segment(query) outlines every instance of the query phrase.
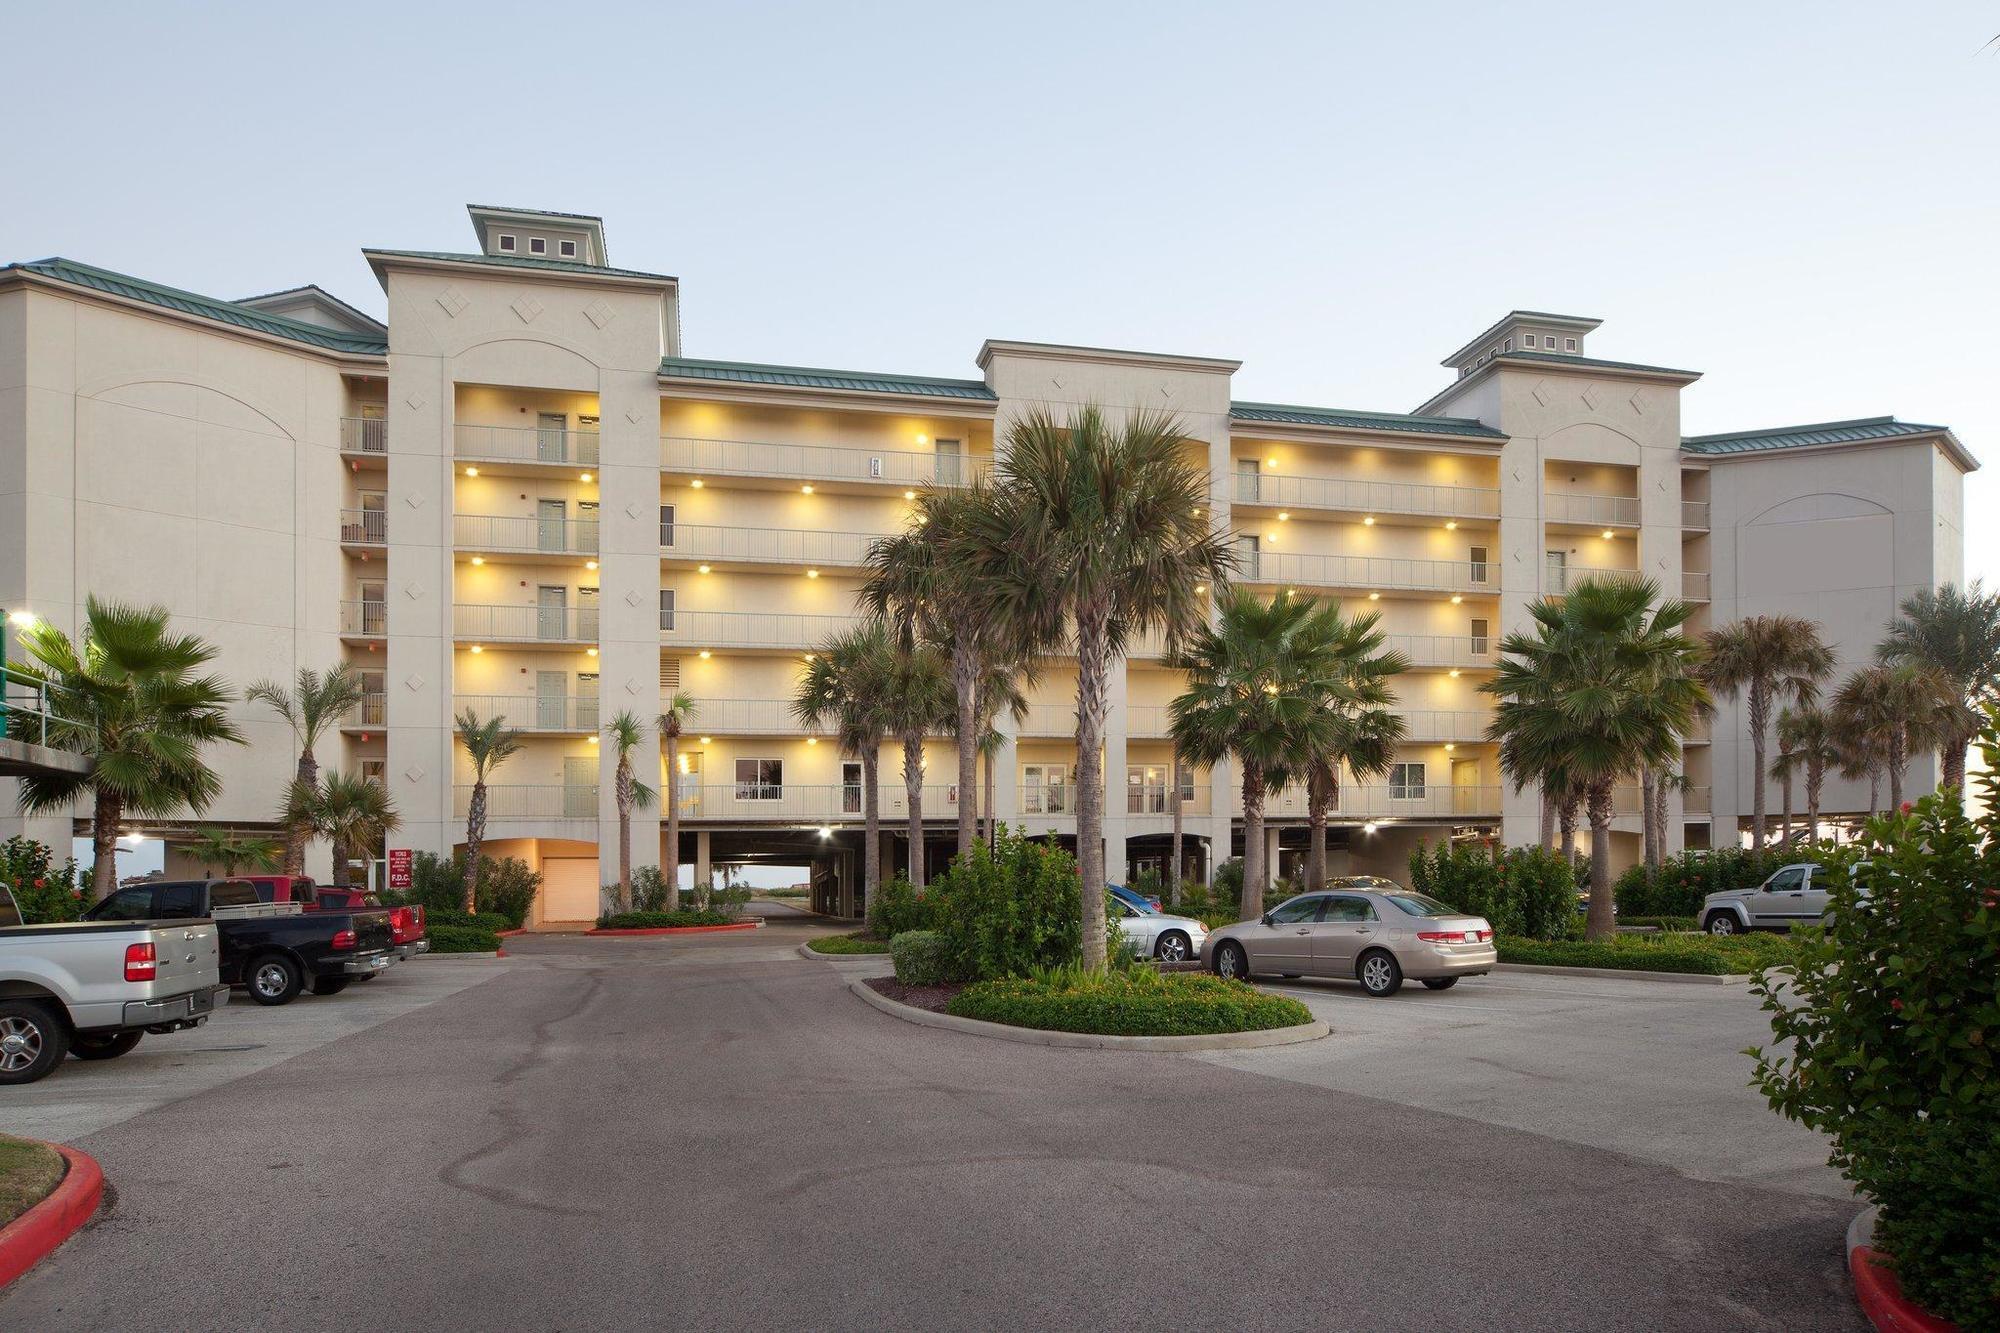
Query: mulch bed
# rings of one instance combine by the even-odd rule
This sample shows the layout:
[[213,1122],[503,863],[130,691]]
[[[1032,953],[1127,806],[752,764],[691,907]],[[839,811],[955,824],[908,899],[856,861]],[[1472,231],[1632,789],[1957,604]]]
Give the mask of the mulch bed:
[[964,985],[957,983],[929,986],[905,986],[892,976],[868,978],[865,983],[886,998],[932,1012],[942,1013],[951,999],[964,989]]

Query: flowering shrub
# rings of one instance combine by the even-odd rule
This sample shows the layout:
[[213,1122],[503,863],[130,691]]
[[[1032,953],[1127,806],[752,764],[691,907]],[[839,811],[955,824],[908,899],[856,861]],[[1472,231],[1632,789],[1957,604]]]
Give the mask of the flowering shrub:
[[1411,887],[1460,911],[1487,918],[1499,935],[1551,940],[1570,934],[1575,912],[1578,877],[1562,854],[1538,847],[1513,848],[1499,854],[1475,842],[1415,849],[1410,858]]
[[23,922],[30,924],[78,920],[86,906],[80,874],[73,859],[67,858],[60,868],[53,866],[51,849],[37,841],[17,836],[0,843],[0,881],[7,885],[21,910]]

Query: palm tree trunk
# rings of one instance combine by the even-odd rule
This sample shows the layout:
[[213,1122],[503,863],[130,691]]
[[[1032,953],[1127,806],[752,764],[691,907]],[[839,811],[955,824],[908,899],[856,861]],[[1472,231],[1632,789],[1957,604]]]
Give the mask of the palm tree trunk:
[[1558,824],[1561,850],[1572,870],[1576,867],[1577,858],[1575,835],[1581,802],[1574,798],[1565,798],[1558,808]]
[[463,891],[465,912],[469,915],[476,914],[476,896],[478,865],[486,817],[487,789],[483,779],[475,782],[468,808],[467,844],[465,856]]
[[1760,849],[1764,846],[1767,829],[1767,810],[1765,750],[1769,705],[1767,688],[1762,681],[1753,681],[1750,686],[1748,704],[1750,734],[1753,756],[1753,845]]
[[1171,838],[1167,883],[1169,905],[1178,909],[1180,902],[1182,865],[1184,852],[1184,823],[1181,797],[1180,766],[1178,750],[1175,746],[1170,752],[1170,783]]
[[100,791],[95,795],[92,828],[93,861],[92,874],[92,892],[94,901],[102,901],[117,889],[116,863],[118,830],[122,819],[122,804],[119,798]]
[[995,842],[997,834],[994,817],[994,804],[996,757],[989,751],[983,756],[984,770],[984,797],[983,801],[984,821],[984,836],[990,846]]
[[871,739],[863,748],[861,758],[864,792],[864,894],[861,906],[863,916],[875,898],[881,880],[879,794],[878,774],[879,762],[879,746]]
[[1880,796],[1881,764],[1871,764],[1869,771],[1869,812],[1872,816],[1880,813]]
[[1586,937],[1593,940],[1609,938],[1616,934],[1616,920],[1614,916],[1611,869],[1611,828],[1613,816],[1613,794],[1611,782],[1602,782],[1591,789],[1588,805],[1588,815],[1591,831],[1591,895],[1586,920]]
[[921,735],[910,736],[904,736],[903,774],[906,790],[909,850],[908,855],[910,883],[918,888],[925,884],[925,851],[922,807],[924,770]]
[[952,663],[957,709],[958,809],[958,857],[968,857],[977,835],[977,770],[979,741],[982,730],[978,713],[978,654],[968,635],[953,646]]
[[1781,774],[1781,846],[1788,846],[1792,843],[1794,818],[1793,785],[1791,771],[1788,765]]
[[[304,873],[308,835],[305,829],[288,825],[285,831],[285,848],[284,873],[298,877]],[[317,791],[318,765],[313,750],[308,746],[301,749],[296,772],[297,780],[309,791]]]
[[1649,868],[1657,867],[1660,863],[1659,836],[1655,820],[1655,805],[1654,796],[1658,786],[1658,778],[1654,768],[1649,765],[1641,769],[1642,817],[1642,862]]
[[1824,763],[1809,762],[1806,775],[1807,839],[1816,843],[1818,837],[1822,792],[1825,773]]
[[680,807],[678,787],[678,732],[669,731],[667,737],[665,776],[663,788],[667,819],[663,866],[663,876],[666,888],[666,911],[679,911],[679,841]]
[[1888,768],[1889,802],[1892,811],[1900,810],[1903,800],[1904,779],[1907,762],[1907,733],[1904,727],[1898,726],[1891,729],[1889,740]]
[[1541,843],[1544,848],[1552,851],[1557,849],[1557,803],[1545,788],[1540,793]]
[[632,911],[631,874],[631,818],[634,799],[632,774],[629,761],[621,757],[615,776],[615,798],[619,823],[619,876],[616,897],[618,911],[624,913]]
[[1101,604],[1079,610],[1077,621],[1078,671],[1076,758],[1077,786],[1077,847],[1080,876],[1082,940],[1081,961],[1086,970],[1103,970],[1107,961],[1105,850],[1102,837],[1104,787],[1101,748],[1108,706],[1109,651],[1107,641],[1108,606]]
[[1309,838],[1308,861],[1305,887],[1308,891],[1324,887],[1327,876],[1327,833],[1328,811],[1335,794],[1323,775],[1315,773],[1308,779],[1309,811]]
[[1656,832],[1656,853],[1659,858],[1655,863],[1655,869],[1665,859],[1666,836],[1669,802],[1671,789],[1670,784],[1663,779],[1657,783],[1654,795],[1654,816]]
[[1247,921],[1261,917],[1264,892],[1264,821],[1265,791],[1261,770],[1258,766],[1245,762],[1243,766],[1243,796],[1245,823],[1244,877],[1239,899],[1240,919]]
[[1965,786],[1967,759],[1968,738],[1954,735],[1948,738],[1940,750],[1940,785],[1957,787],[1962,792]]

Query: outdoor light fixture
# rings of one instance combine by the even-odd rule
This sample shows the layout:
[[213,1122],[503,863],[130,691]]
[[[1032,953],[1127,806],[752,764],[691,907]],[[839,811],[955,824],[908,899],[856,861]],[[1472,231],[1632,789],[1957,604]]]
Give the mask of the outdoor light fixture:
[[582,483],[589,483],[593,481],[593,473],[586,472],[581,474],[580,479]]
[[1203,516],[1205,510],[1201,507],[1195,507],[1193,511],[1194,516],[1198,517]]
[[700,650],[698,655],[701,660],[709,660],[711,656],[710,650]]
[[806,746],[816,746],[817,742],[817,738],[809,737],[805,741]]
[[469,477],[476,477],[480,475],[478,467],[468,466],[464,473]]
[[599,738],[596,734],[592,734],[588,739],[589,743],[594,745],[599,743]]
[[703,489],[705,485],[703,479],[695,478],[690,483],[691,489]]
[[1463,595],[1454,594],[1450,599],[1451,605],[1460,605],[1463,601]]
[[1457,525],[1456,521],[1449,521],[1444,525],[1446,531],[1456,531],[1458,525]]
[[832,838],[833,833],[831,826],[822,826],[820,830],[820,836],[823,840]]
[[1374,821],[1369,821],[1364,824],[1364,832],[1371,834],[1375,833],[1378,829],[1379,825]]
[[596,560],[590,560],[586,562],[586,570],[595,571],[600,567]]
[[469,651],[474,655],[483,653],[483,646],[475,644],[470,647]]
[[37,617],[31,612],[24,610],[15,610],[7,614],[7,620],[16,627],[24,629],[33,627],[37,622]]
[[483,556],[472,556],[470,562],[474,566],[482,566],[486,563]]
[[1278,516],[1278,520],[1281,522],[1288,522],[1290,518],[1290,515],[1288,511],[1281,511]]
[[1196,584],[1194,591],[1199,594],[1208,592],[1208,586],[1206,583]]
[[1610,530],[1604,530],[1601,534],[1602,539],[1606,540],[1610,540],[1614,539],[1615,535],[1614,531]]
[[1381,596],[1379,592],[1371,592],[1369,595],[1369,601],[1379,601]]
[[907,501],[915,501],[917,493],[913,490],[906,490],[904,493],[904,499]]
[[1454,668],[1448,672],[1449,677],[1455,679],[1460,677],[1460,669]]
[[705,575],[711,573],[711,567],[706,563],[698,565],[698,572]]
[[1274,469],[1277,465],[1277,459],[1274,457],[1267,457],[1264,461],[1265,467]]
[[705,745],[712,743],[712,737],[708,736],[700,736],[700,742]]
[[595,658],[599,655],[599,650],[595,647],[586,648],[586,654],[588,657]]
[[817,579],[819,576],[819,570],[809,568],[806,572],[807,577],[810,579]]
[[915,437],[915,442],[919,445],[925,445],[929,443],[929,438],[926,434],[918,433]]
[[1455,743],[1448,742],[1444,744],[1443,749],[1447,752],[1455,751]]
[[1376,521],[1372,515],[1364,517],[1363,522],[1364,526],[1373,526]]
[[808,495],[814,494],[814,486],[807,484],[801,488],[803,494]]

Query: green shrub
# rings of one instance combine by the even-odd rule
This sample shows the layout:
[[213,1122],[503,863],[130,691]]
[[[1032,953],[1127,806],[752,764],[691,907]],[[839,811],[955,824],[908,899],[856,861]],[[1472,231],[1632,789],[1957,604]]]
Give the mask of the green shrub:
[[729,913],[712,910],[683,909],[675,912],[654,911],[607,914],[600,916],[596,924],[598,929],[646,929],[728,925],[736,922],[736,918]]
[[1577,879],[1563,854],[1538,846],[1511,848],[1505,856],[1501,894],[1504,905],[1503,914],[1510,930],[1532,939],[1559,940],[1573,933],[1576,920]]
[[879,887],[868,905],[867,920],[869,933],[887,941],[907,931],[937,929],[941,918],[941,897],[934,891],[920,891],[904,876],[898,875]]
[[497,913],[482,913],[470,916],[460,911],[440,912],[425,908],[427,928],[450,927],[477,929],[495,934],[517,928],[505,917]]
[[1235,906],[1240,900],[1245,872],[1242,858],[1231,857],[1214,866],[1208,890],[1211,900],[1220,905]]
[[857,932],[848,934],[820,937],[808,941],[809,948],[816,953],[835,955],[878,955],[890,952],[890,942],[866,932]]
[[1665,860],[1656,871],[1640,865],[1626,869],[1615,882],[1614,893],[1621,919],[1628,916],[1696,916],[1709,893],[1753,887],[1784,865],[1802,862],[1827,863],[1830,851],[1819,844],[1757,850],[1727,847],[1708,852],[1689,852]]
[[930,886],[926,894],[940,899],[935,929],[948,940],[954,975],[971,980],[1024,974],[1034,968],[1074,962],[1081,958],[1081,882],[1074,859],[1058,846],[1028,840],[1015,830],[1001,830],[994,850],[977,843],[969,857],[961,857]]
[[1968,818],[1956,790],[1868,823],[1853,873],[1830,876],[1829,919],[1822,930],[1801,932],[1789,973],[1765,972],[1752,983],[1772,1016],[1774,1044],[1756,1052],[1756,1082],[1776,1111],[1832,1138],[1831,1162],[1881,1207],[1875,1242],[1890,1256],[1905,1293],[1925,1307],[1970,1329],[2000,1327],[2000,1069],[1993,1050],[2000,1033],[2000,790],[2000,740],[1991,721],[1980,745],[1989,771],[1979,777],[1985,808],[1978,820]]
[[1669,932],[1685,932],[1699,930],[1699,920],[1694,917],[1668,916],[1644,916],[1628,917],[1621,914],[1618,923],[1621,927],[1650,927]]
[[1198,973],[1163,973],[1147,968],[1096,974],[1067,967],[1039,970],[1031,976],[984,981],[969,986],[947,1004],[947,1012],[964,1017],[1047,1030],[1118,1035],[1189,1035],[1261,1030],[1311,1023],[1311,1013],[1298,1000],[1263,993],[1245,984]]
[[[524,862],[511,858],[501,860],[481,856],[475,902],[480,913],[495,912],[507,918],[510,928],[518,928],[525,920],[542,884],[542,877]],[[396,897],[398,901],[423,904],[430,913],[463,913],[464,853],[447,858],[419,850],[412,858],[412,888]]]
[[1480,843],[1440,843],[1428,849],[1420,845],[1410,857],[1411,887],[1463,912],[1486,918],[1500,934],[1526,933],[1518,913],[1510,911],[1504,891],[1502,863],[1490,849]]
[[1497,942],[1499,962],[1546,966],[1599,968],[1711,975],[1738,975],[1751,973],[1763,966],[1785,963],[1791,956],[1792,944],[1786,938],[1773,935],[1748,936],[1717,939],[1701,935],[1619,935],[1599,942],[1578,939],[1540,940],[1501,935]]
[[17,836],[0,843],[0,880],[10,889],[26,924],[75,921],[89,904],[85,900],[85,884],[72,857],[58,867],[53,864],[51,849],[37,841]]
[[1158,871],[1148,868],[1130,877],[1126,885],[1130,890],[1144,897],[1158,899],[1164,907],[1166,900],[1166,886],[1163,878]]
[[494,952],[502,947],[502,940],[491,931],[465,926],[446,925],[431,927],[426,934],[434,953]]
[[896,978],[902,984],[912,986],[932,986],[945,984],[961,978],[953,965],[951,944],[943,934],[928,930],[911,930],[900,933],[892,939],[889,946]]

